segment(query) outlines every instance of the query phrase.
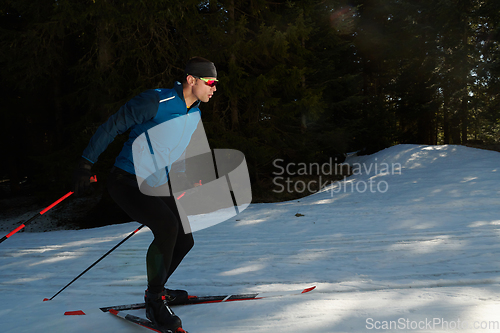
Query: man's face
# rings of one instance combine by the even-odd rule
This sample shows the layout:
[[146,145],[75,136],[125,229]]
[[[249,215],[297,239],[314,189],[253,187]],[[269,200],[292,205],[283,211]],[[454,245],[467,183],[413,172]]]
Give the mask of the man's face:
[[[216,90],[216,86],[211,87],[204,81],[200,79],[196,79],[196,81],[193,87],[193,93],[196,97],[199,100],[203,102],[208,102],[213,95]],[[211,80],[215,80],[217,78],[211,77],[207,77],[203,79]]]

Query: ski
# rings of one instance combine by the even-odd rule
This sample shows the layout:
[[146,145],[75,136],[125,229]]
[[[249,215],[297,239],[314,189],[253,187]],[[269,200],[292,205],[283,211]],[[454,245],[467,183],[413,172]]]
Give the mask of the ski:
[[[172,307],[180,305],[202,304],[217,303],[237,301],[241,301],[261,299],[273,297],[278,297],[282,296],[303,294],[314,290],[317,286],[313,286],[308,288],[288,291],[266,292],[246,294],[233,294],[214,296],[189,296],[186,302],[180,304],[170,305]],[[103,307],[99,308],[103,312],[108,312],[111,310],[119,311],[145,309],[145,303],[136,303],[134,304],[117,305],[113,306]],[[79,310],[77,311],[69,311],[65,312],[65,315],[86,315],[86,311]]]
[[129,314],[124,314],[119,311],[112,309],[111,308],[108,312],[118,317],[126,320],[130,322],[141,326],[149,329],[156,332],[163,333],[187,333],[186,331],[181,328],[179,328],[175,331],[168,330],[167,332],[163,331],[155,326],[152,322],[147,319],[146,319]]

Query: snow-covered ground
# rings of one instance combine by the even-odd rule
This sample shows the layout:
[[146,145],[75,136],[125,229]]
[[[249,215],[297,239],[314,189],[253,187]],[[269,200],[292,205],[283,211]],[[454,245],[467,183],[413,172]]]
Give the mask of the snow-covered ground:
[[[357,170],[353,176],[318,193],[300,200],[271,204],[253,204],[239,215],[225,222],[195,233],[195,247],[172,277],[168,287],[186,289],[197,295],[289,290],[317,285],[317,289],[307,294],[254,301],[175,307],[189,333],[250,332],[314,333],[389,331],[397,332],[420,331],[500,332],[500,153],[458,146],[433,146],[399,145],[369,156],[353,157],[349,161]],[[0,332],[86,332],[150,332],[109,314],[95,311],[85,316],[64,316],[64,311],[86,309],[142,301],[145,285],[145,252],[152,238],[150,231],[143,229],[53,300],[44,302],[137,227],[136,222],[97,229],[16,234],[0,245]]]

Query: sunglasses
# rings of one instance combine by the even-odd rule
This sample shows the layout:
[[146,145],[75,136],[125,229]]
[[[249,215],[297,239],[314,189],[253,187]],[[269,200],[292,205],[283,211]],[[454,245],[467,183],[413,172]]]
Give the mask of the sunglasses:
[[205,82],[205,84],[206,84],[211,87],[215,87],[218,83],[218,80],[216,79],[208,79],[192,75],[193,77],[201,80]]

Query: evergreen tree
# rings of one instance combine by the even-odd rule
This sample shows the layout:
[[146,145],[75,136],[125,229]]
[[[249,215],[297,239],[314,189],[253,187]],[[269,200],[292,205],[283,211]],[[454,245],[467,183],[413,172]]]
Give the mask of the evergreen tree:
[[[6,163],[2,164],[1,176],[12,179],[13,193],[19,190],[19,182],[27,174],[43,187],[51,186],[58,191],[67,184],[75,159],[97,127],[130,98],[146,89],[171,86],[181,76],[186,60],[197,55],[211,59],[218,67],[220,83],[211,103],[203,106],[203,121],[213,148],[234,148],[245,152],[254,184],[270,182],[274,159],[280,158],[290,162],[322,162],[349,150],[366,149],[369,153],[396,143],[465,143],[471,139],[497,141],[500,128],[499,103],[500,81],[499,40],[500,6],[496,0],[422,1],[400,0],[296,0],[189,0],[185,1],[161,0],[128,1],[106,0],[84,1],[58,0],[4,0],[0,6],[0,72],[2,91],[2,138],[8,145]],[[117,152],[122,138],[118,139],[101,157],[95,171],[105,175]]]

